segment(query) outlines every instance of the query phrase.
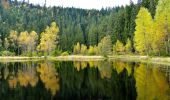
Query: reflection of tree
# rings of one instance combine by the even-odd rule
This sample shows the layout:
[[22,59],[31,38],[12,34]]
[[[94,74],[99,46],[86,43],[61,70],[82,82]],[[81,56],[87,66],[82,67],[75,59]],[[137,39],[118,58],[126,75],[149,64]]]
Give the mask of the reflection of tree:
[[77,61],[73,62],[74,66],[77,70],[78,71],[82,70],[88,67],[88,63],[89,65],[89,67],[98,67],[98,66],[100,62],[101,61]]
[[77,70],[78,71],[80,71],[81,67],[81,62],[74,62],[74,64],[73,62],[74,66]]
[[[135,84],[135,80],[133,76],[133,75],[128,76],[127,72],[125,69],[122,73],[118,74],[116,70],[112,69],[112,64],[111,62],[103,61],[98,61],[94,62],[90,61],[92,62],[88,62],[87,67],[83,69],[81,67],[81,62],[74,62],[74,64],[73,64],[70,62],[65,62],[58,70],[61,81],[62,81],[60,85],[61,90],[59,93],[60,98],[68,100],[73,98],[77,100],[86,99],[90,99],[94,100],[101,99],[105,100],[109,99],[124,100],[124,99],[133,100],[136,98]],[[79,72],[78,70],[77,72],[77,68],[80,68]],[[91,66],[90,68],[90,63],[92,63]],[[74,66],[77,65],[78,65],[78,67]],[[96,64],[97,67],[95,67]]]
[[5,66],[4,73],[4,79],[6,80],[9,74],[9,70],[7,66]]
[[98,68],[100,72],[101,78],[111,78],[112,69],[111,66],[110,62],[105,61],[101,61],[98,67]]
[[17,82],[17,78],[13,76],[10,76],[8,81],[10,89],[11,88],[16,88]]
[[126,63],[126,67],[125,67],[128,73],[128,75],[129,77],[132,73],[132,64],[130,63]]
[[115,70],[116,70],[119,75],[125,68],[126,67],[125,62],[119,61],[115,61],[114,63],[113,61],[113,66]]
[[169,90],[170,88],[166,79],[166,78],[163,73],[161,73],[154,65],[154,69],[152,66],[143,64],[140,64],[140,66],[136,68],[135,72],[136,86],[138,95],[137,98],[139,100],[168,100],[170,91]]
[[36,76],[36,72],[34,67],[32,66],[27,66],[26,68],[21,70],[21,68],[18,72],[18,80],[20,84],[20,85],[25,87],[28,86],[29,83],[33,88],[37,83],[38,81],[38,77]]
[[118,74],[122,73],[125,68],[129,77],[132,73],[132,63],[119,61],[115,61],[114,63],[113,61],[113,67],[117,72]]
[[88,62],[83,61],[82,63],[81,61],[81,69],[83,69],[87,67]]
[[74,66],[77,70],[78,71],[82,70],[86,68],[88,64],[89,63],[85,61],[79,62],[81,61],[76,61],[72,64],[74,64]]
[[43,63],[38,67],[37,68],[37,72],[41,73],[40,74],[41,81],[45,84],[46,89],[51,91],[54,96],[58,90],[59,92],[59,80],[58,73],[56,73],[55,67],[48,63]]
[[2,74],[0,70],[0,80],[2,78]]
[[90,67],[98,67],[99,61],[90,61],[88,62]]

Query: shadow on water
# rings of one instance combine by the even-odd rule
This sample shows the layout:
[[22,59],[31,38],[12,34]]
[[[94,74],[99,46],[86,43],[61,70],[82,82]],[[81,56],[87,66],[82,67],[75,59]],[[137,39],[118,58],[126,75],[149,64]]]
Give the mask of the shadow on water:
[[97,100],[95,99],[104,100],[136,100],[170,100],[170,67],[168,66],[157,65],[141,63],[114,61],[69,61],[60,62],[48,61],[40,61],[38,62],[16,62],[0,63],[0,96],[1,100],[48,100],[52,99],[54,100],[59,99],[73,100],[71,99],[78,100]]

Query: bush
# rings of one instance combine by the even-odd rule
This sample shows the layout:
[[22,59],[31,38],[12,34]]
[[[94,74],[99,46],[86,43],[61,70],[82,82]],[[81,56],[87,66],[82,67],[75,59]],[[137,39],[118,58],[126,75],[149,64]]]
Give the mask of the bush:
[[63,56],[68,56],[70,54],[67,52],[68,51],[64,52],[60,55]]
[[27,52],[26,54],[22,54],[22,56],[26,56],[30,57],[37,56],[37,53],[35,52]]
[[0,51],[0,55],[3,56],[15,56],[15,53],[8,51],[2,51],[1,53]]
[[90,47],[88,51],[88,55],[95,55],[94,48],[95,47],[90,46]]
[[54,56],[58,56],[62,54],[62,49],[61,51],[58,47],[56,50],[52,51],[52,55]]

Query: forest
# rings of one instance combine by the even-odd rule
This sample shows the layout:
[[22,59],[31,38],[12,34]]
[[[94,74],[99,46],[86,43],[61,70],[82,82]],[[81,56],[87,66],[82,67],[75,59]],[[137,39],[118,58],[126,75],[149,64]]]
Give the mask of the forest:
[[101,55],[105,56],[109,55],[126,54],[147,55],[156,56],[170,56],[170,2],[169,0],[138,0],[137,5],[130,0],[130,5],[124,6],[120,6],[112,8],[102,8],[101,10],[91,9],[91,10],[75,8],[53,7],[47,7],[45,3],[44,6],[30,4],[29,1],[5,0],[1,0],[0,5],[0,56],[44,56],[51,55],[49,56],[68,55]]

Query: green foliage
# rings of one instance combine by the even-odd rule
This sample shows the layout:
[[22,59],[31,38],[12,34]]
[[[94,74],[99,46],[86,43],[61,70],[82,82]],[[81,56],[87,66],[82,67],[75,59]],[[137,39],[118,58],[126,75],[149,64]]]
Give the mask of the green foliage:
[[61,56],[68,56],[70,54],[66,51],[62,53]]
[[[96,54],[108,55],[110,51],[111,46],[106,47],[100,42],[105,35],[110,35],[110,43],[116,44],[116,41],[119,40],[125,45],[128,38],[135,40],[130,44],[135,44],[135,50],[140,53],[151,53],[160,54],[166,50],[166,54],[170,53],[169,39],[169,35],[166,33],[169,33],[169,0],[160,0],[155,14],[155,9],[157,4],[158,0],[142,0],[140,4],[135,4],[131,1],[130,5],[119,7],[115,7],[110,9],[94,10],[88,10],[72,8],[52,7],[47,8],[34,5],[30,5],[26,3],[24,5],[15,1],[11,1],[10,5],[6,2],[0,5],[0,10],[1,14],[0,25],[0,50],[8,50],[14,52],[18,55],[23,54],[35,55],[29,53],[38,51],[38,55],[59,55],[62,53],[55,50],[56,47],[60,46],[61,50],[71,52],[72,50],[74,54],[87,54],[89,50],[86,50],[86,45],[88,49],[91,46],[98,45],[98,47],[93,49]],[[143,40],[145,38],[134,39],[135,25],[135,19],[140,7],[148,8],[151,13],[152,17],[155,15],[155,20],[154,24],[148,29],[149,33],[153,33],[155,37],[151,38],[152,42]],[[148,42],[148,44],[142,47],[137,47],[140,39],[143,41]],[[37,33],[34,38],[30,38],[30,33],[38,32]],[[79,45],[79,47],[73,46],[78,42],[84,44],[84,46]],[[149,15],[144,12],[143,17],[144,21],[148,24],[148,21],[145,21],[145,17]],[[139,34],[139,30],[144,29],[140,28],[136,30]],[[47,27],[51,22],[53,22],[51,26]],[[37,51],[35,48],[38,44]],[[138,41],[138,43],[134,43],[134,41]],[[165,16],[168,16],[166,21]],[[59,22],[57,27],[56,22]],[[110,49],[105,51],[104,49],[109,49]],[[168,27],[165,28],[166,24]],[[142,25],[137,25],[137,27]],[[161,38],[154,38],[159,37]]]
[[109,35],[107,36],[102,39],[98,45],[98,49],[100,54],[106,56],[111,54],[112,46],[111,37]]
[[62,54],[62,50],[58,47],[53,51],[52,52],[51,54],[54,56],[58,56]]
[[0,54],[0,56],[15,56],[15,53],[8,51],[1,51]]

